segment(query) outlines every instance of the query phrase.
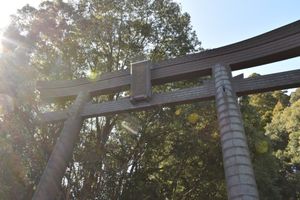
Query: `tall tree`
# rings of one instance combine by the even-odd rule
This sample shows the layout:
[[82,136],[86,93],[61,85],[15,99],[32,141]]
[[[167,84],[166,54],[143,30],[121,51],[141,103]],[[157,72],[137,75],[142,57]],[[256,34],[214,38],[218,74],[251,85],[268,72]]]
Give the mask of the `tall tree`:
[[[62,124],[38,124],[38,116],[41,111],[66,108],[72,102],[58,101],[50,105],[40,105],[39,96],[33,89],[32,83],[37,80],[75,79],[81,77],[93,79],[102,73],[129,68],[131,62],[143,59],[158,60],[183,55],[201,50],[200,45],[190,24],[190,16],[182,12],[178,4],[170,0],[75,0],[69,3],[59,0],[42,2],[38,8],[24,6],[12,19],[11,24],[4,35],[6,39],[3,42],[5,52],[1,59],[1,78],[6,84],[0,87],[1,92],[5,92],[15,99],[14,108],[9,114],[0,116],[0,165],[0,199],[30,199],[42,173],[43,169],[62,128]],[[150,111],[87,119],[84,124],[72,160],[67,169],[61,185],[61,190],[57,199],[226,199],[226,195],[221,152],[213,102],[165,107],[160,106]],[[265,199],[298,198],[297,190],[299,161],[298,157],[298,104],[296,92],[289,104],[289,97],[282,91],[245,97],[240,102],[261,198]],[[154,88],[154,92],[172,90],[198,84],[203,80],[198,80],[168,84]],[[124,93],[98,96],[92,100],[98,102],[116,99],[128,94]]]
[[[195,33],[191,28],[189,15],[181,12],[180,6],[176,3],[169,0],[160,1],[154,0],[132,0],[122,1],[118,0],[112,1],[104,0],[100,1],[84,0],[68,3],[58,0],[56,1],[43,1],[37,9],[28,5],[19,10],[18,14],[13,17],[11,24],[4,35],[6,39],[3,43],[6,54],[15,54],[17,49],[22,47],[24,56],[28,59],[27,68],[21,68],[30,71],[32,76],[21,83],[23,83],[38,79],[74,79],[80,77],[94,76],[106,72],[128,68],[131,62],[145,58],[154,60],[183,55],[200,49]],[[113,137],[120,134],[116,128],[119,121],[119,116],[110,116],[104,118],[100,117],[88,120],[83,128],[79,143],[76,149],[73,160],[68,169],[64,178],[60,198],[104,199],[111,198],[120,198],[125,184],[124,177],[127,177],[128,164],[136,157],[135,153],[120,158],[122,162],[118,161],[119,158],[114,157],[115,153],[108,150],[122,138]],[[35,156],[39,155],[37,160],[24,156],[22,162],[30,161],[26,167],[29,171],[29,187],[34,188],[37,182],[61,128],[60,124],[54,125],[43,125],[38,128],[32,128],[28,133],[35,148],[28,150]],[[130,135],[113,151],[122,152],[127,145],[138,145],[137,140],[130,141]],[[109,95],[93,99],[99,101],[116,99],[120,95]],[[69,103],[57,102],[58,104],[41,108],[65,108]],[[35,117],[39,111],[30,109],[20,111],[23,113],[33,113]],[[13,194],[13,190],[8,189],[3,194],[5,198]],[[26,124],[32,126],[36,125],[32,120]],[[24,127],[20,127],[20,133],[24,135]],[[13,129],[9,129],[6,135],[10,136]],[[7,125],[14,122],[4,120]],[[34,172],[29,168],[35,165],[39,165],[33,168]],[[155,112],[161,112],[162,107]],[[150,118],[147,113],[145,119]],[[8,184],[3,181],[3,185]]]
[[270,137],[274,151],[275,156],[280,160],[281,170],[280,172],[282,185],[282,194],[284,199],[300,199],[299,187],[300,179],[299,173],[300,169],[300,145],[299,141],[300,131],[299,127],[300,123],[300,101],[299,100],[292,102],[292,104],[279,112],[274,116],[271,123],[267,125],[266,130],[266,134]]

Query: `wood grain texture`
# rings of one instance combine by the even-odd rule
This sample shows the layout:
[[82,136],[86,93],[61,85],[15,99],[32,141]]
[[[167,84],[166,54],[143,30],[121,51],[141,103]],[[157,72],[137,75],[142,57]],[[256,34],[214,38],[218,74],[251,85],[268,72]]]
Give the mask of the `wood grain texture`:
[[[153,94],[151,101],[134,104],[131,103],[129,98],[126,98],[115,101],[111,101],[98,104],[86,104],[83,109],[81,116],[85,118],[97,116],[122,113],[123,112],[135,111],[152,108],[159,106],[188,103],[207,100],[213,100],[215,93],[213,82],[212,80],[206,82],[203,86],[188,88],[166,93],[158,94]],[[294,70],[292,71],[284,72],[248,78],[244,79],[240,76],[233,79],[233,87],[237,94],[239,96],[269,91],[296,87],[300,87],[300,70]],[[67,119],[67,111],[59,111],[55,112],[43,113],[41,116],[42,121],[49,122],[61,121]]]
[[62,178],[69,163],[72,157],[73,151],[75,144],[78,139],[78,136],[82,127],[83,119],[80,114],[83,108],[84,104],[90,100],[90,95],[85,92],[80,92],[70,110],[66,114],[67,119],[64,123],[64,125],[60,135],[57,140],[50,157],[48,161],[45,169],[32,199],[35,200],[51,200],[56,199],[57,194],[60,188]]
[[[175,81],[208,75],[211,75],[211,67],[218,63],[222,63],[230,66],[232,70],[238,70],[282,60],[298,56],[300,55],[300,20],[290,24],[266,33],[237,43],[214,49],[194,54],[168,60],[157,63],[152,63],[151,70],[151,80],[152,84],[160,84],[172,81]],[[102,94],[117,92],[128,88],[131,82],[130,70],[124,70],[104,74],[96,80],[82,79],[66,81],[38,81],[37,86],[41,93],[41,98],[59,98],[74,97],[82,90],[90,92],[92,96]]]
[[151,67],[150,63],[147,61],[142,61],[144,62],[133,63],[131,67],[131,83],[130,88],[131,100],[134,104],[134,102],[147,101],[151,98],[152,92],[151,93],[152,88],[151,81],[151,71],[150,67]]
[[228,200],[250,199],[257,200],[259,199],[254,172],[246,137],[241,113],[231,79],[231,71],[229,67],[217,64],[213,69],[213,74],[215,85],[215,100],[217,112],[223,159],[223,165],[225,173],[226,184]]

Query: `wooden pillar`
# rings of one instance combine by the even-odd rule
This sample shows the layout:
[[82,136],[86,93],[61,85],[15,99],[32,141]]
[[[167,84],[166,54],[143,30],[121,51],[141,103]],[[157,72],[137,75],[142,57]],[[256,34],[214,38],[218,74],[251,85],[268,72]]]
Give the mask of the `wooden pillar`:
[[90,100],[90,94],[85,92],[80,92],[77,97],[74,103],[71,107],[68,113],[68,119],[64,122],[64,126],[62,130],[61,134],[57,140],[52,153],[49,159],[45,170],[41,178],[38,186],[33,197],[33,200],[54,200],[57,195],[61,185],[62,178],[64,174],[68,164],[72,157],[73,151],[74,146],[76,142],[80,131],[82,126],[83,120],[80,114],[84,104]]
[[230,200],[258,200],[259,198],[254,174],[247,143],[241,115],[235,92],[234,93],[231,81],[231,71],[229,67],[218,64],[213,67],[213,73],[215,85],[215,92],[216,104],[218,115],[219,128],[221,136],[221,141],[226,182],[228,198]]

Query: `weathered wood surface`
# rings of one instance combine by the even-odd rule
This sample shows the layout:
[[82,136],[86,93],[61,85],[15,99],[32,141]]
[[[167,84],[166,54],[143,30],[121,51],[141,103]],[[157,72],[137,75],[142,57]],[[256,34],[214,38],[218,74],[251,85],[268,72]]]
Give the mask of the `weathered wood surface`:
[[[273,62],[290,58],[295,57],[300,55],[300,20],[290,24],[250,39],[226,46],[198,53],[164,61],[152,64],[151,75],[151,80],[152,84],[159,84],[171,81],[186,79],[197,76],[211,75],[211,67],[220,62],[231,67],[232,70],[236,70]],[[50,98],[75,97],[81,91],[86,91],[90,92],[92,96],[95,95],[121,91],[129,87],[131,80],[130,70],[125,70],[104,74],[99,79],[92,81],[88,79],[82,79],[66,81],[41,81],[36,84],[41,93],[41,98]]]
[[[85,118],[104,115],[115,114],[130,111],[135,111],[160,106],[201,101],[214,99],[215,92],[213,82],[208,80],[204,85],[198,87],[182,89],[181,90],[160,94],[153,94],[151,100],[148,102],[143,102],[136,104],[132,104],[129,98],[126,98],[115,101],[111,101],[98,104],[86,104],[83,109],[81,116]],[[291,71],[259,76],[244,79],[239,77],[233,79],[233,86],[238,96],[274,90],[284,89],[298,87],[300,86],[300,70],[295,70]],[[49,112],[41,115],[41,119],[46,122],[52,122],[64,120],[67,118],[67,111],[57,111],[55,112]]]
[[218,119],[220,134],[224,168],[226,181],[228,199],[233,200],[248,199],[255,200],[259,199],[254,172],[249,151],[241,114],[239,106],[237,102],[236,94],[233,87],[231,79],[231,72],[229,67],[218,64],[214,66],[213,71],[215,86],[215,97]]
[[152,94],[151,89],[151,71],[150,66],[148,61],[143,61],[141,62],[133,63],[131,67],[131,83],[130,87],[131,95],[131,99],[132,103],[148,100],[150,99]]
[[61,181],[67,167],[72,157],[74,147],[78,137],[80,131],[82,126],[83,120],[80,114],[84,104],[90,100],[90,95],[85,92],[80,92],[77,97],[74,104],[72,105],[70,110],[66,113],[68,118],[64,123],[64,126],[58,139],[57,140],[42,176],[33,197],[33,200],[54,200],[61,186]]

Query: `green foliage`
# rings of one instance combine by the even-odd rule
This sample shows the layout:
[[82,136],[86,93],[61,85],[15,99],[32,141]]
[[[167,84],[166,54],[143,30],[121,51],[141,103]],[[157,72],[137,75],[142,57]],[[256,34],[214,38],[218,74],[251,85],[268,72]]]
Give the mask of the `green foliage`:
[[[101,73],[129,68],[131,62],[143,59],[159,60],[186,54],[201,50],[200,43],[191,27],[189,14],[182,12],[178,4],[170,0],[83,0],[66,3],[61,0],[43,1],[37,9],[27,5],[18,11],[4,35],[6,39],[3,41],[4,51],[0,60],[1,78],[6,84],[1,86],[0,90],[14,98],[14,109],[5,115],[0,115],[0,199],[30,199],[37,185],[44,167],[62,127],[62,123],[45,125],[37,123],[40,112],[66,108],[71,102],[60,101],[50,105],[39,104],[39,94],[34,91],[33,81],[40,80],[73,79],[88,76],[92,82]],[[150,111],[91,118],[85,121],[71,161],[63,179],[58,199],[211,199],[220,200],[227,199],[220,144],[214,102],[165,107],[160,106]],[[243,97],[240,101],[245,127],[255,171],[261,199],[278,199],[299,198],[299,174],[292,171],[299,168],[299,112],[298,89],[292,96],[289,104],[289,96],[281,91]],[[188,81],[183,81],[155,87],[154,92],[167,91],[197,85],[205,79]],[[119,99],[123,94],[94,97],[94,102]]]
[[300,131],[300,102],[299,100],[292,103],[291,105],[275,115],[273,118],[271,123],[267,125],[266,129],[266,133],[271,139],[275,157],[280,160],[281,170],[281,180],[284,184],[283,195],[285,199],[291,198],[295,199],[300,197],[299,188],[297,188],[300,183],[299,175],[300,161],[300,145],[299,141]]
[[[27,66],[17,63],[12,72],[8,67],[12,63],[0,63],[6,78],[11,76],[15,79],[7,81],[7,86],[4,91],[13,91],[12,95],[22,102],[16,105],[16,109],[12,114],[14,119],[18,119],[17,114],[29,116],[24,124],[19,121],[9,121],[5,115],[2,124],[18,124],[20,136],[28,135],[29,138],[21,138],[32,157],[26,154],[17,161],[26,163],[22,177],[26,177],[26,185],[23,189],[28,187],[31,192],[26,194],[31,196],[53,147],[54,143],[61,128],[61,124],[36,126],[37,116],[39,112],[37,98],[32,89],[24,90],[15,86],[33,82],[37,79],[47,80],[54,79],[73,79],[95,74],[128,68],[131,62],[144,58],[155,60],[182,55],[199,50],[200,43],[190,25],[190,18],[188,14],[182,13],[178,4],[168,0],[161,1],[115,0],[89,1],[85,0],[68,3],[59,0],[57,1],[43,1],[37,9],[27,5],[18,11],[17,15],[13,16],[11,24],[4,34],[5,40],[3,41],[4,53],[12,60],[21,59]],[[117,128],[120,121],[119,116],[87,119],[81,134],[79,143],[75,150],[74,158],[66,172],[60,194],[61,198],[98,199],[116,199],[123,195],[123,189],[131,177],[137,177],[138,171],[129,176],[128,171],[139,151],[145,151],[145,146],[139,146],[139,140],[133,138]],[[14,194],[13,186],[17,186],[16,175],[6,173],[11,182],[0,179],[3,190],[1,194],[4,199],[10,199]],[[10,151],[14,153],[27,152],[19,144],[8,139],[14,130],[9,126],[7,134],[3,132],[4,142],[9,146],[15,147]],[[70,103],[58,102],[54,105],[40,107],[43,111],[60,108],[64,108]],[[19,96],[23,90],[30,97],[30,101],[24,101],[25,96]],[[109,100],[115,99],[117,95],[104,97]],[[5,165],[3,173],[8,171],[10,165]],[[22,57],[18,52],[21,46],[23,50]],[[102,101],[103,97],[99,97],[94,101]],[[31,126],[30,130],[26,131],[26,126]],[[133,151],[133,146],[137,146],[137,150]],[[143,118],[149,117],[147,112]],[[152,162],[146,160],[148,166]],[[159,191],[158,196],[164,192]],[[139,189],[145,190],[146,186]],[[28,77],[23,75],[29,73]],[[144,173],[148,178],[148,173]]]
[[[252,95],[249,101],[249,103],[254,107],[252,108],[256,109],[258,114],[261,119],[263,124],[261,125],[265,126],[266,124],[271,122],[273,115],[274,108],[276,105],[279,106],[286,107],[288,104],[289,100],[289,96],[284,93],[285,92],[279,91],[275,91],[277,92],[269,92]],[[275,109],[279,109],[279,107]]]
[[[141,134],[140,138],[146,146],[142,151],[131,169],[133,180],[129,180],[127,184],[122,199],[154,199],[152,198],[162,199],[225,199],[225,192],[224,177],[222,167],[222,158],[218,141],[219,138],[216,133],[216,115],[210,115],[215,106],[211,103],[202,104],[188,105],[168,108],[164,108],[153,113],[152,119],[147,120],[149,124],[145,123],[145,129],[141,128]],[[195,115],[194,109],[198,112],[199,118],[197,123],[190,123],[188,117],[191,113]],[[181,109],[181,114],[176,113],[177,109]],[[145,115],[141,115],[144,117],[139,120],[144,120]],[[207,113],[207,115],[202,114]]]
[[278,164],[272,153],[271,143],[269,138],[264,134],[264,123],[263,119],[264,113],[257,109],[257,105],[253,105],[253,102],[262,102],[266,100],[257,98],[265,98],[266,94],[264,95],[252,95],[248,97],[243,97],[240,101],[241,109],[243,116],[245,129],[248,141],[249,147],[252,157],[252,161],[254,165],[255,174],[258,187],[259,191],[260,198],[268,200],[269,199],[281,199],[280,190],[280,185],[278,184],[279,178],[278,174],[279,168]]
[[[293,164],[300,163],[299,156],[299,137],[298,139],[300,128],[300,100],[294,102],[291,106],[285,109],[280,113],[273,118],[272,123],[267,126],[267,133],[271,138],[274,146],[279,152],[284,151],[286,152],[282,154],[278,157],[286,157],[290,158],[290,163]],[[286,123],[281,123],[284,121]],[[283,155],[286,154],[286,156]]]
[[293,92],[291,94],[290,102],[291,104],[299,100],[300,98],[300,88],[298,88]]

